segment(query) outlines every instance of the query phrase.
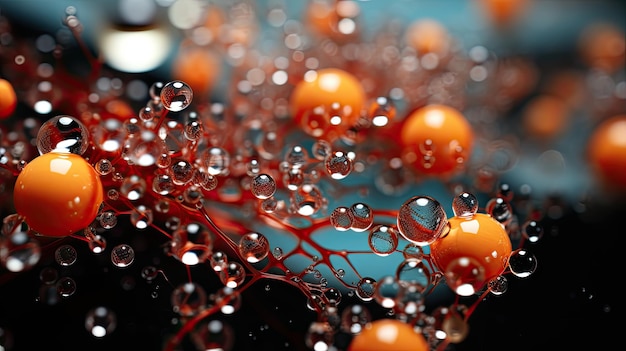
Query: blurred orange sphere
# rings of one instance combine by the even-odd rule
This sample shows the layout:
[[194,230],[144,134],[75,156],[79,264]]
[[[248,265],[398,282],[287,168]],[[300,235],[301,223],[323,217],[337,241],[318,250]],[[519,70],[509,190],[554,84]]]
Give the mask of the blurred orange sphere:
[[333,68],[326,68],[315,71],[308,71],[303,80],[297,83],[290,97],[290,107],[294,120],[302,125],[305,131],[316,130],[316,126],[325,133],[341,134],[354,125],[358,120],[366,100],[366,93],[359,80],[352,74],[344,70]]
[[428,344],[423,336],[415,331],[411,326],[401,321],[393,319],[380,319],[372,322],[365,327],[361,332],[354,337],[347,351],[380,351],[384,350],[405,351],[425,351],[429,350]]
[[583,30],[580,39],[580,49],[583,60],[591,67],[603,70],[610,73],[626,66],[626,34],[623,30],[612,24],[606,23],[594,23]]
[[4,79],[0,78],[0,119],[6,118],[13,114],[17,105],[17,97],[14,89],[11,83]]
[[602,182],[609,187],[621,190],[626,190],[626,114],[612,117],[601,122],[595,129],[592,134],[588,143],[588,155],[589,161]]
[[525,106],[522,117],[524,128],[529,134],[535,137],[545,139],[553,138],[562,132],[566,128],[569,117],[569,110],[568,106],[564,100],[555,96],[545,95],[541,95],[534,98]]
[[52,151],[41,155],[29,162],[19,174],[16,180],[13,193],[15,210],[19,215],[23,217],[29,228],[44,236],[61,237],[68,236],[88,226],[96,217],[100,206],[103,200],[103,187],[99,176],[94,169],[82,156],[72,153]]
[[512,245],[508,235],[503,225],[488,214],[477,213],[470,217],[456,216],[449,218],[448,222],[450,230],[430,245],[433,262],[439,270],[446,274],[446,278],[451,280],[447,284],[458,293],[472,287],[471,293],[477,291],[489,280],[502,274],[508,265],[508,259],[512,250]]
[[521,17],[527,9],[531,2],[531,0],[478,0],[480,6],[485,15],[488,17],[491,22],[497,26],[506,26],[510,24]]
[[432,104],[420,108],[411,113],[403,122],[401,129],[400,140],[405,149],[405,154],[413,157],[412,164],[421,172],[427,174],[445,175],[454,173],[470,156],[473,143],[474,133],[470,124],[462,114],[457,109],[444,105]]
[[406,31],[406,42],[410,47],[414,48],[419,55],[423,55],[429,53],[433,53],[440,57],[446,56],[450,48],[450,37],[448,31],[439,21],[432,19],[419,19],[410,24]]
[[216,83],[221,71],[221,63],[219,58],[209,49],[205,47],[190,45],[186,47],[184,43],[176,55],[172,68],[172,77],[177,80],[180,80],[188,84],[192,89],[195,96],[204,97],[211,92]]

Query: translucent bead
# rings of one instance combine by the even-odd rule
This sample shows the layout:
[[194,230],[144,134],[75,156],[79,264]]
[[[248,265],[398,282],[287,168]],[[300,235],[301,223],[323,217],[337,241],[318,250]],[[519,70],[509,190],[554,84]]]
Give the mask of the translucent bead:
[[512,220],[513,216],[513,212],[510,204],[506,199],[499,197],[495,197],[488,201],[485,209],[486,213],[490,215],[499,222],[506,226]]
[[170,167],[170,172],[172,176],[172,180],[174,184],[179,185],[183,185],[191,181],[193,177],[194,173],[194,168],[188,161],[182,160],[175,160]]
[[194,344],[198,350],[231,350],[235,341],[235,335],[231,326],[224,321],[214,319],[209,321],[201,322],[191,335]]
[[130,265],[134,262],[135,257],[135,253],[133,248],[126,244],[120,244],[112,248],[111,253],[111,262],[116,266],[120,268],[126,267]]
[[166,109],[173,112],[177,112],[181,111],[186,108],[191,104],[193,97],[193,92],[191,87],[184,82],[180,81],[172,81],[163,86],[160,93],[160,98],[161,102]]
[[353,169],[353,162],[351,158],[345,153],[340,151],[336,151],[331,154],[326,158],[325,162],[325,166],[326,170],[330,176],[334,179],[342,179],[346,177],[350,174]]
[[428,286],[431,282],[431,273],[429,269],[424,265],[423,261],[419,261],[414,259],[406,259],[399,264],[396,270],[396,278],[400,283],[405,285],[418,284],[424,288]]
[[187,265],[196,265],[209,259],[211,255],[214,242],[213,236],[209,230],[202,224],[197,222],[191,222],[174,231],[172,235],[171,253],[182,262]]
[[369,246],[373,253],[379,256],[387,256],[395,251],[398,244],[398,235],[395,228],[385,225],[377,225],[370,229],[368,240]]
[[536,270],[537,266],[537,261],[534,255],[525,249],[521,248],[514,251],[510,253],[509,260],[509,268],[512,273],[516,276],[520,278],[525,278],[531,275]]
[[220,175],[226,175],[229,173],[230,159],[230,154],[224,149],[217,147],[212,147],[204,152],[203,159],[205,164],[207,168],[207,172],[211,175],[215,176]]
[[382,307],[387,308],[395,308],[397,301],[401,288],[400,284],[396,280],[393,276],[385,276],[377,282],[375,290],[375,299]]
[[341,315],[341,325],[340,327],[343,332],[348,333],[352,335],[357,335],[372,321],[372,317],[371,313],[367,308],[359,304],[355,304],[344,309]]
[[41,125],[37,135],[37,148],[40,154],[44,154],[54,150],[70,152],[76,154],[81,155],[86,151],[89,146],[90,140],[90,133],[86,126],[79,120],[71,116],[65,115],[59,115],[48,120]]
[[269,198],[275,194],[276,188],[276,183],[274,179],[270,175],[266,174],[259,174],[252,179],[251,186],[251,191],[254,196],[259,199],[265,199]]
[[306,333],[305,338],[305,343],[308,348],[312,350],[330,350],[333,344],[334,340],[334,331],[331,325],[327,322],[323,322],[313,321],[310,325]]
[[0,260],[5,268],[12,272],[21,272],[29,270],[37,264],[41,257],[41,248],[39,242],[28,235],[27,232],[21,231],[13,232],[8,238],[2,238],[0,245]]
[[386,126],[390,121],[394,119],[396,112],[396,108],[392,100],[388,98],[383,96],[378,96],[371,104],[369,110],[368,116],[371,122],[374,126],[381,127]]
[[291,148],[287,153],[285,157],[285,161],[288,162],[291,167],[298,168],[303,167],[308,161],[309,156],[307,150],[300,145],[296,145]]
[[111,162],[107,159],[101,159],[94,165],[94,169],[101,175],[106,175],[111,173],[114,169],[114,168]]
[[61,297],[66,298],[73,295],[76,291],[77,287],[76,283],[74,279],[70,277],[63,277],[56,283],[57,292]]
[[62,245],[55,250],[55,259],[58,264],[62,266],[71,266],[76,262],[77,258],[77,252],[75,248],[70,245],[66,244]]
[[522,229],[522,235],[529,241],[534,243],[538,241],[542,238],[544,233],[543,226],[538,222],[533,220],[529,220],[523,224]]
[[479,205],[476,196],[472,194],[467,192],[463,192],[457,196],[453,199],[452,206],[453,212],[455,216],[466,217],[470,217],[477,213]]
[[242,284],[245,280],[246,275],[244,267],[238,262],[233,261],[228,263],[224,269],[220,271],[220,278],[223,284],[231,288],[236,288]]
[[88,332],[92,335],[97,338],[102,338],[112,333],[116,329],[117,325],[117,317],[115,312],[106,307],[99,306],[88,311],[85,318],[85,327]]
[[323,197],[321,193],[317,187],[313,185],[305,184],[300,186],[296,191],[292,193],[291,200],[294,211],[299,214],[303,216],[310,216],[314,214],[319,211],[322,205],[323,201]]
[[352,225],[352,212],[346,207],[341,206],[334,209],[329,217],[331,225],[338,231],[346,231],[350,229]]
[[110,229],[116,226],[117,222],[117,215],[112,211],[104,211],[99,217],[99,222],[103,229]]
[[315,159],[322,161],[326,159],[331,153],[332,151],[332,147],[331,145],[328,141],[321,139],[315,142],[312,147],[312,152]]
[[435,241],[442,233],[446,227],[447,219],[447,215],[439,202],[433,198],[426,196],[415,196],[403,203],[398,212],[397,219],[397,224],[400,234],[409,241],[421,246],[427,245]]
[[491,279],[488,283],[488,287],[490,292],[494,295],[501,295],[507,291],[508,287],[508,281],[506,277],[502,275],[501,275]]
[[239,252],[244,259],[251,263],[256,263],[264,259],[268,256],[270,248],[269,242],[265,236],[261,234],[257,233],[249,233],[242,236],[239,242]]
[[206,293],[203,287],[193,282],[187,282],[178,286],[172,291],[171,298],[171,304],[174,311],[180,315],[186,317],[193,316],[206,307],[207,301]]
[[364,277],[359,280],[356,286],[355,292],[358,297],[365,302],[373,300],[375,292],[376,280],[370,277]]
[[369,229],[373,224],[374,219],[374,215],[372,210],[370,206],[364,203],[354,203],[349,209],[352,217],[352,221],[351,230],[358,232],[362,232]]

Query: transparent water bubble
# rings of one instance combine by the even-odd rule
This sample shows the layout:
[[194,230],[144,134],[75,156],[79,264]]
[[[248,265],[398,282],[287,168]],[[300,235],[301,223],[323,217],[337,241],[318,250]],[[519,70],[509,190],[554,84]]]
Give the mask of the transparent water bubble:
[[135,257],[135,253],[133,248],[126,244],[120,244],[112,248],[111,253],[111,262],[116,266],[120,268],[126,267],[130,265],[134,262]]
[[368,230],[373,224],[374,218],[374,214],[370,206],[364,203],[359,202],[354,204],[349,208],[352,218],[351,230],[358,232],[362,232]]
[[380,224],[382,225],[377,225],[370,229],[368,240],[369,246],[373,253],[379,256],[387,256],[395,251],[397,247],[398,243],[398,235],[396,229],[392,227]]
[[41,282],[47,285],[55,284],[59,276],[59,274],[57,270],[51,267],[44,267],[40,272],[39,277]]
[[489,200],[485,208],[485,212],[504,225],[510,223],[513,217],[513,211],[509,202],[504,198],[500,197],[496,197]]
[[291,194],[291,201],[294,211],[299,214],[303,216],[310,216],[314,214],[319,211],[323,203],[324,198],[317,186],[309,184],[303,184],[302,186],[298,187],[298,189]]
[[111,173],[114,169],[114,168],[111,162],[107,159],[101,159],[94,165],[94,169],[101,175],[107,175]]
[[468,192],[462,192],[453,199],[452,206],[453,212],[455,216],[464,217],[470,217],[477,213],[479,205],[476,196]]
[[85,318],[85,327],[88,332],[92,335],[97,338],[102,338],[112,333],[116,329],[117,325],[117,317],[114,311],[106,307],[102,306],[98,306],[88,311]]
[[65,115],[60,115],[52,118],[43,123],[40,128],[37,135],[37,148],[40,154],[47,153],[54,150],[69,152],[76,154],[81,155],[86,151],[89,146],[90,140],[90,133],[86,126],[79,120],[71,116]]
[[159,101],[161,98],[161,94],[162,90],[165,85],[166,84],[160,81],[157,81],[152,84],[149,89],[149,93],[151,100],[155,101]]
[[191,282],[187,282],[177,286],[171,293],[171,304],[174,311],[180,315],[186,317],[195,315],[206,307],[207,301],[207,296],[205,290],[201,285]]
[[230,159],[230,155],[228,151],[222,148],[217,147],[213,147],[206,150],[203,154],[202,158],[206,167],[207,171],[210,175],[216,176],[221,175],[226,175],[229,173]]
[[10,234],[6,240],[0,240],[0,260],[6,269],[12,272],[21,272],[29,270],[39,262],[41,257],[41,248],[39,242],[30,237],[25,231],[17,231]]
[[459,257],[450,262],[445,269],[445,275],[446,283],[458,296],[470,296],[474,294],[483,287],[485,280],[485,268],[481,265],[479,261],[471,257]]
[[508,280],[505,276],[501,275],[493,278],[488,282],[488,287],[490,292],[494,295],[501,295],[505,293],[508,289]]
[[191,104],[193,97],[193,92],[191,87],[183,81],[171,81],[163,86],[160,93],[160,99],[162,104],[167,110],[175,112],[181,111],[186,108]]
[[340,328],[343,332],[348,333],[352,335],[356,335],[360,334],[363,329],[372,321],[372,317],[371,313],[369,309],[360,304],[354,304],[344,309],[341,315],[341,321]]
[[191,181],[193,177],[194,173],[194,167],[188,161],[184,160],[174,160],[170,167],[170,175],[171,173],[173,183],[177,185],[183,185]]
[[418,283],[399,282],[400,284],[400,288],[399,293],[396,299],[396,305],[395,310],[407,315],[408,316],[418,316],[425,308],[425,295],[426,297],[425,287]]
[[425,287],[429,285],[431,281],[431,272],[422,261],[420,261],[413,259],[406,259],[399,264],[396,271],[396,278],[398,282],[405,285],[418,284],[421,286]]
[[457,344],[465,340],[469,332],[469,323],[465,320],[461,314],[453,312],[445,316],[442,323],[441,328],[446,334],[446,339],[451,343]]
[[374,298],[382,307],[387,308],[394,308],[397,303],[397,299],[400,293],[401,286],[393,276],[385,276],[377,282],[375,290]]
[[378,96],[371,104],[368,112],[368,117],[371,122],[374,126],[381,127],[386,126],[389,122],[389,121],[394,119],[396,113],[396,109],[395,105],[392,100],[384,96]]
[[312,153],[315,159],[322,161],[324,160],[331,154],[332,150],[332,146],[328,141],[321,139],[315,142],[312,147]]
[[214,296],[214,300],[216,305],[221,305],[220,310],[223,314],[228,315],[232,314],[239,310],[241,306],[241,296],[239,292],[233,288],[226,286],[218,290]]
[[274,179],[270,175],[266,174],[259,174],[252,179],[251,186],[251,191],[254,196],[259,199],[265,199],[269,198],[275,194],[276,188],[276,183]]
[[[160,158],[165,154],[167,158],[167,148],[165,142],[161,139],[153,132],[149,130],[141,130],[141,132],[130,138],[126,142],[123,156],[126,161],[133,165],[144,167],[149,167],[157,164],[160,168],[161,166],[160,162],[165,162]],[[170,162],[169,157],[165,161]],[[165,166],[168,167],[169,163]]]
[[529,241],[533,243],[538,242],[542,238],[544,233],[543,226],[539,222],[532,220],[528,220],[523,224],[522,229],[522,235]]
[[119,191],[121,195],[125,197],[131,201],[135,201],[141,199],[145,194],[147,189],[147,185],[145,179],[138,175],[134,174],[127,177],[125,177],[123,181]]
[[99,218],[99,222],[103,229],[110,229],[116,226],[117,222],[117,216],[115,212],[113,211],[103,211]]
[[445,229],[447,221],[447,216],[443,208],[439,202],[432,197],[424,196],[415,196],[403,203],[398,212],[397,219],[397,226],[400,233],[404,238],[411,242],[421,246],[429,245],[437,239]]
[[240,255],[250,263],[256,263],[264,259],[269,253],[270,247],[269,243],[267,239],[263,234],[253,232],[243,235],[240,239],[238,248]]
[[233,289],[239,286],[244,282],[246,275],[243,265],[236,261],[232,261],[227,263],[225,269],[220,270],[220,278],[223,284]]
[[227,268],[228,258],[226,254],[222,251],[216,251],[211,255],[210,260],[211,266],[215,272],[219,272]]
[[152,266],[145,266],[141,271],[141,277],[147,281],[153,281],[158,275],[159,271],[156,267]]
[[331,225],[338,231],[346,231],[350,229],[352,225],[352,213],[348,207],[341,206],[334,209],[329,217]]
[[154,218],[153,214],[152,209],[147,207],[143,205],[139,205],[133,209],[130,213],[129,219],[131,223],[135,228],[140,229],[145,229],[153,223],[153,218]]
[[424,252],[422,247],[413,243],[408,243],[405,247],[402,252],[405,260],[409,259],[413,259],[419,261],[421,261],[424,257]]
[[214,240],[213,236],[206,226],[198,222],[191,222],[186,225],[176,229],[172,235],[171,254],[182,262],[187,265],[195,265],[206,261],[211,257]]
[[345,153],[341,151],[336,151],[331,154],[325,159],[325,166],[326,170],[331,177],[338,180],[343,179],[349,175],[352,171],[354,167],[352,159]]
[[530,252],[525,249],[521,248],[512,252],[509,257],[509,268],[512,273],[516,276],[520,278],[525,278],[531,275],[536,270],[537,266],[537,261],[535,256]]
[[69,266],[73,265],[76,261],[78,255],[76,250],[72,245],[66,244],[58,247],[55,251],[55,259],[58,264],[62,266]]
[[197,327],[190,335],[193,342],[197,350],[231,350],[235,341],[235,335],[231,326],[224,321],[215,319],[207,321],[199,323]]
[[329,350],[332,345],[333,345],[335,332],[331,326],[328,322],[323,322],[313,321],[310,325],[306,333],[305,338],[305,343],[309,349],[314,350]]
[[107,246],[107,242],[105,238],[100,235],[91,235],[93,236],[88,236],[88,245],[90,249],[93,253],[98,254],[104,252]]
[[307,164],[309,157],[307,150],[303,147],[299,145],[296,145],[289,149],[289,150],[285,156],[285,161],[293,168],[300,168]]
[[373,300],[374,298],[376,284],[376,280],[370,277],[362,277],[359,281],[356,286],[355,292],[358,297],[365,302]]
[[62,277],[57,281],[56,286],[57,291],[58,295],[64,298],[70,297],[72,295],[76,292],[77,287],[76,283],[73,278],[69,277]]
[[277,200],[273,197],[270,197],[270,198],[263,200],[261,204],[261,208],[264,212],[268,213],[272,213],[276,211],[278,208],[279,204]]

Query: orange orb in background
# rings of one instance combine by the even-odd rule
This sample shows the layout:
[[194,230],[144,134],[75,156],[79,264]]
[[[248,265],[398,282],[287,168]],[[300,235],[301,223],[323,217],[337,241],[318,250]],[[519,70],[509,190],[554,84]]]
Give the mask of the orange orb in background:
[[470,124],[460,111],[448,106],[437,104],[432,104],[420,108],[411,113],[405,120],[401,128],[400,140],[405,149],[405,158],[417,168],[422,173],[434,175],[444,175],[453,173],[469,158],[473,144],[474,134]]
[[401,321],[394,319],[380,319],[372,322],[365,327],[361,332],[354,337],[348,348],[348,351],[379,351],[383,350],[406,351],[425,351],[429,350],[428,344],[423,336],[415,331],[411,326]]
[[614,72],[626,66],[626,32],[613,24],[607,23],[594,23],[585,28],[580,36],[579,43],[581,55],[583,59],[590,67],[600,69],[610,73]]
[[446,55],[450,49],[450,37],[447,29],[438,21],[426,18],[428,19],[420,19],[411,23],[407,29],[405,34],[405,38],[407,45],[415,49],[419,56],[430,53],[436,54],[438,57],[442,57]]
[[505,26],[509,25],[522,16],[527,10],[532,0],[478,0],[482,10],[488,19],[496,26]]
[[588,143],[588,158],[593,168],[604,184],[611,188],[626,191],[626,114],[622,114],[604,120],[596,127],[591,136]]
[[469,296],[482,288],[486,282],[502,274],[508,265],[508,259],[512,251],[512,245],[509,237],[503,225],[488,214],[477,213],[472,216],[455,216],[448,219],[449,231],[430,245],[432,261],[438,269],[445,274],[447,283],[458,295]]
[[522,116],[524,128],[528,134],[541,139],[549,139],[558,136],[565,129],[568,124],[569,116],[569,107],[565,101],[561,98],[544,94],[533,98],[525,107]]
[[174,60],[172,67],[172,77],[177,80],[180,80],[188,84],[192,89],[195,96],[203,97],[208,97],[208,95],[215,85],[220,74],[221,70],[221,62],[217,55],[213,53],[209,48],[190,45],[181,45]]
[[340,135],[357,122],[359,118],[366,99],[366,93],[359,80],[349,72],[335,68],[328,68],[315,71],[306,72],[304,79],[297,83],[290,97],[290,107],[294,120],[301,125],[306,132],[317,137],[331,134]]
[[17,104],[17,97],[14,89],[11,83],[4,79],[0,78],[0,119],[6,118],[13,114],[16,108]]
[[17,177],[14,189],[14,204],[17,214],[23,217],[29,228],[44,236],[61,237],[67,236],[88,226],[95,219],[103,199],[103,187],[99,176],[91,165],[82,156],[71,153],[53,151],[40,155],[27,164]]

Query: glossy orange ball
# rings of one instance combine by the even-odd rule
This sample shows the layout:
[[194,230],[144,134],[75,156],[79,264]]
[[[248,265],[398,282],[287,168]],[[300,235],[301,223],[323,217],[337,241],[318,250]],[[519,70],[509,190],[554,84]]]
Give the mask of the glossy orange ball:
[[448,54],[451,46],[451,38],[445,26],[440,22],[436,20],[427,18],[417,20],[411,23],[407,29],[405,35],[406,44],[415,49],[418,55],[422,55],[430,53],[434,54],[441,58]]
[[404,121],[401,129],[400,140],[405,149],[406,160],[417,168],[421,173],[433,175],[448,175],[456,172],[470,156],[474,138],[474,133],[470,124],[458,109],[438,104],[432,104],[420,108],[411,113]]
[[478,291],[486,282],[502,274],[508,265],[508,259],[512,251],[512,245],[508,234],[503,225],[488,214],[477,213],[472,216],[455,216],[448,219],[449,232],[438,239],[430,245],[432,259],[435,266],[446,275],[446,279],[454,279],[447,284],[458,294],[466,296]]
[[303,80],[297,83],[290,97],[290,107],[293,118],[296,122],[301,124],[305,131],[315,136],[322,136],[317,134],[335,133],[339,134],[343,133],[357,122],[360,116],[366,100],[366,94],[364,89],[357,77],[347,71],[335,68],[328,68],[315,71],[308,71]]
[[0,78],[0,119],[6,118],[13,114],[16,108],[17,104],[17,97],[14,89],[12,85],[9,81]]
[[23,217],[29,228],[44,236],[61,237],[70,235],[88,226],[96,217],[100,206],[103,200],[103,187],[99,176],[91,165],[82,156],[71,153],[53,151],[40,155],[27,164],[17,177],[14,189],[14,204],[17,214]]
[[415,331],[411,326],[401,321],[394,319],[380,319],[372,322],[365,327],[361,332],[354,337],[348,348],[348,351],[379,351],[383,350],[406,351],[425,351],[429,350],[428,344],[423,336]]
[[591,165],[603,184],[609,187],[617,190],[626,191],[626,114],[621,114],[607,119],[600,123],[594,130],[588,142],[588,158]]

